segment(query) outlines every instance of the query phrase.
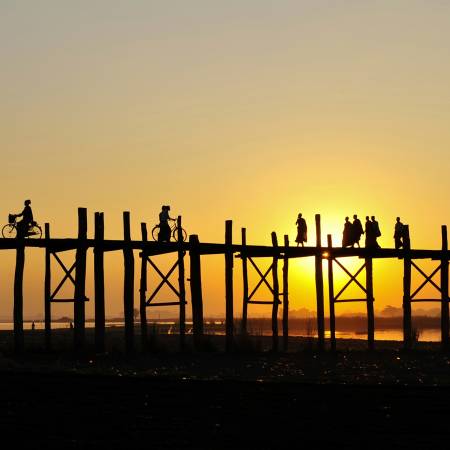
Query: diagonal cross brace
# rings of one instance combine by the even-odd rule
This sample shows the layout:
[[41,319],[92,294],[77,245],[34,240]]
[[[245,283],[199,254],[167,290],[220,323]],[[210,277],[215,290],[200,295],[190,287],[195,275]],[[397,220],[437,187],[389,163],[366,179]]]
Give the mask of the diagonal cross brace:
[[250,257],[248,257],[248,259],[251,263],[252,265],[260,276],[261,278],[251,293],[248,297],[248,300],[250,300],[256,292],[263,282],[264,282],[272,294],[275,293],[273,289],[270,285],[266,278],[271,271],[273,267],[273,263],[271,264],[264,274],[261,271]]
[[179,264],[178,259],[174,264],[166,275],[163,274],[150,258],[147,257],[147,260],[154,269],[162,279],[162,280],[156,288],[153,293],[146,302],[147,306],[148,306],[157,294],[164,284],[167,284],[176,295],[180,298],[180,293],[172,284],[169,280],[169,278]]
[[56,253],[52,253],[55,258],[65,273],[65,274],[61,281],[53,292],[50,297],[50,300],[53,300],[64,284],[67,279],[69,279],[73,284],[75,287],[75,281],[71,274],[75,268],[76,266],[76,260],[68,270],[66,267],[59,257],[58,257]]
[[426,279],[422,283],[414,292],[410,297],[411,300],[424,288],[427,283],[429,283],[433,286],[440,292],[442,292],[441,289],[432,279],[438,272],[441,268],[441,264],[428,276],[419,266],[412,261],[411,260],[411,265]]
[[367,290],[366,289],[357,279],[357,277],[362,271],[366,266],[365,262],[358,271],[354,275],[344,266],[336,259],[333,260],[338,264],[338,265],[350,278],[350,279],[339,292],[335,297],[334,300],[337,300],[350,285],[353,282],[357,284],[363,291],[363,292],[367,294]]

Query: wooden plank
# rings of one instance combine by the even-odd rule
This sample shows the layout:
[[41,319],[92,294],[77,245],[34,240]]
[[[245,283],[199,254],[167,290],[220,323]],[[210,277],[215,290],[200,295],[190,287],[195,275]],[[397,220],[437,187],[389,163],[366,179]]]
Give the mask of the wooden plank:
[[[164,302],[158,301],[160,302],[151,303],[146,306],[150,307],[167,306],[180,306],[180,302],[178,301],[172,301]],[[183,303],[186,304],[186,302]]]
[[95,216],[95,224],[94,239],[98,245],[94,249],[94,274],[95,308],[95,348],[98,353],[105,353],[105,297],[104,274],[104,253],[102,249],[102,242],[104,239],[104,214],[96,211]]
[[182,221],[181,216],[177,216],[177,227],[178,233],[177,237],[178,245],[178,270],[179,300],[180,309],[179,310],[179,319],[180,347],[181,351],[184,351],[186,346],[185,338],[186,322],[186,305],[185,278],[185,273],[184,258],[185,252],[183,248]]
[[328,284],[329,298],[330,320],[330,340],[331,350],[334,351],[336,350],[336,339],[335,310],[334,284],[333,269],[333,258],[331,257],[332,251],[332,237],[329,233],[327,236],[328,254]]
[[232,221],[228,219],[225,223],[225,297],[226,315],[225,322],[226,344],[226,351],[229,352],[233,350],[234,344],[234,325],[233,296],[233,263],[232,236]]
[[359,302],[366,302],[367,300],[367,298],[363,298],[365,299],[343,299],[337,300],[335,299],[334,303],[342,303]]
[[249,298],[248,294],[249,290],[248,285],[248,268],[246,250],[246,243],[247,245],[246,236],[246,229],[242,227],[241,231],[242,249],[241,261],[242,259],[243,288],[243,307],[242,312],[241,333],[246,335],[247,331],[247,327],[248,305]]
[[[44,311],[45,333],[45,347],[47,351],[51,351],[51,254],[47,246],[45,249],[45,264],[44,287]],[[50,227],[49,223],[45,223],[44,228],[44,238],[49,241],[50,238]]]
[[[123,253],[124,263],[124,296],[123,300],[124,310],[125,334],[125,350],[127,354],[131,354],[134,350],[134,255],[131,247],[124,247]],[[129,243],[131,240],[131,236],[130,213],[126,210],[123,214],[124,241]]]
[[[148,347],[148,338],[147,315],[146,309],[147,307],[146,299],[147,285],[147,262],[148,258],[144,251],[141,255],[141,265],[140,288],[140,319],[141,341],[141,348],[144,352]],[[147,243],[148,237],[147,227],[146,223],[141,223],[141,227],[142,241]]]
[[22,353],[24,349],[23,314],[23,279],[25,260],[25,246],[20,244],[24,242],[24,237],[20,238],[17,238],[16,256],[16,260],[14,282],[14,304],[13,309],[14,331],[14,352],[18,354]]
[[[278,333],[278,316],[279,294],[278,266],[278,258],[274,256],[272,264],[273,290],[273,295],[272,318],[272,347],[273,351],[278,351],[279,344]],[[272,242],[275,252],[278,250],[278,242],[276,232],[271,233]]]
[[86,297],[85,293],[86,279],[86,255],[87,249],[86,245],[87,233],[87,208],[78,208],[78,237],[76,255],[75,282],[74,297],[74,345],[75,351],[82,351],[85,346],[85,301]]
[[321,243],[321,218],[320,214],[315,214],[316,234],[316,247],[319,251],[315,257],[315,272],[316,294],[317,316],[318,344],[318,348],[321,352],[324,348],[325,338],[324,300],[323,276],[322,259],[322,252],[323,254]]
[[203,337],[203,301],[202,292],[201,269],[201,264],[200,255],[198,251],[199,241],[197,235],[189,235],[190,253],[189,251],[190,259],[190,285],[192,309],[193,331],[194,345],[199,350]]
[[411,262],[410,243],[409,226],[404,224],[404,237],[403,241],[404,251],[404,257],[403,294],[403,331],[404,349],[410,349],[412,344],[412,328],[411,305]]
[[[283,261],[283,318],[283,351],[288,352],[289,332],[289,276],[289,258],[285,255]],[[286,250],[289,246],[289,239],[288,235],[284,235],[284,246]]]

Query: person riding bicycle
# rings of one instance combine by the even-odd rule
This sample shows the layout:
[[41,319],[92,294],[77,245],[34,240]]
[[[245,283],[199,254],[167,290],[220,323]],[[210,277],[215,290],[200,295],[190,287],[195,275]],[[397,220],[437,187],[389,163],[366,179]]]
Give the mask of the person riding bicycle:
[[160,213],[159,214],[159,227],[158,242],[169,242],[171,234],[171,229],[168,223],[169,220],[176,220],[169,216],[170,206],[168,205],[163,205]]
[[21,221],[17,222],[17,237],[24,237],[27,235],[28,231],[34,220],[33,217],[33,213],[31,207],[31,200],[25,200],[24,205],[24,209],[20,214],[16,214],[15,217],[22,217]]

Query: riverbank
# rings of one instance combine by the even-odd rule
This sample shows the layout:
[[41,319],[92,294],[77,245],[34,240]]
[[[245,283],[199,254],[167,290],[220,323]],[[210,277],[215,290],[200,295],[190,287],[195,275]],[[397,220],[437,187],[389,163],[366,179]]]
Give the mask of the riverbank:
[[[97,449],[103,445],[111,449],[133,448],[180,449],[279,449],[303,446],[333,445],[338,448],[356,448],[386,445],[393,448],[438,448],[447,444],[450,434],[447,423],[450,416],[450,356],[440,351],[439,344],[419,343],[413,351],[404,352],[399,342],[379,341],[375,352],[366,351],[366,342],[358,340],[338,340],[338,352],[317,353],[317,341],[312,338],[290,338],[290,352],[270,352],[271,338],[258,335],[236,344],[235,353],[223,353],[224,336],[211,336],[203,352],[192,351],[191,336],[187,336],[187,350],[181,354],[178,349],[178,335],[155,336],[152,351],[126,356],[119,344],[123,342],[123,329],[109,333],[107,352],[98,355],[93,351],[91,330],[87,330],[88,349],[80,356],[71,352],[71,330],[56,330],[53,337],[56,348],[53,352],[43,352],[41,332],[26,332],[26,352],[19,357],[5,350],[0,355],[0,433],[17,444],[42,448]],[[0,341],[11,335],[0,333]]]

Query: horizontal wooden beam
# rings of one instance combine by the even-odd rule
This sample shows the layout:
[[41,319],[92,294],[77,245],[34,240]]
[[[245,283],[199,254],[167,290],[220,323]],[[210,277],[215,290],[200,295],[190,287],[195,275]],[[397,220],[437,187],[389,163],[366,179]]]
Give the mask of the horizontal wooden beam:
[[[147,307],[167,306],[177,306],[181,304],[181,302],[173,301],[175,302],[163,302],[147,303]],[[187,304],[187,302],[184,302],[184,304]]]
[[[245,245],[233,244],[231,248],[233,253],[238,253],[242,256],[244,250],[247,257],[261,257],[296,258],[318,256],[322,256],[324,260],[331,258],[341,258],[350,257],[382,259],[387,258],[397,258],[402,259],[406,254],[404,249],[388,249],[344,248],[336,247],[331,249],[318,247],[282,247],[278,249],[271,246],[253,245]],[[92,239],[87,239],[82,242],[82,247],[87,249],[92,248],[100,249],[105,252],[114,251],[122,251],[126,249],[140,250],[147,256],[170,253],[175,253],[179,251],[179,244],[174,242],[106,240],[99,242]],[[54,253],[79,249],[80,245],[78,239],[72,238],[65,239],[59,238],[49,239],[26,239],[20,243],[29,248],[45,248]],[[411,259],[450,260],[450,250],[411,249],[406,255]],[[198,250],[201,255],[224,254],[231,247],[221,243],[199,243]],[[16,239],[0,239],[0,250],[8,250],[17,249],[20,242]],[[182,251],[190,251],[189,241],[182,244]]]

